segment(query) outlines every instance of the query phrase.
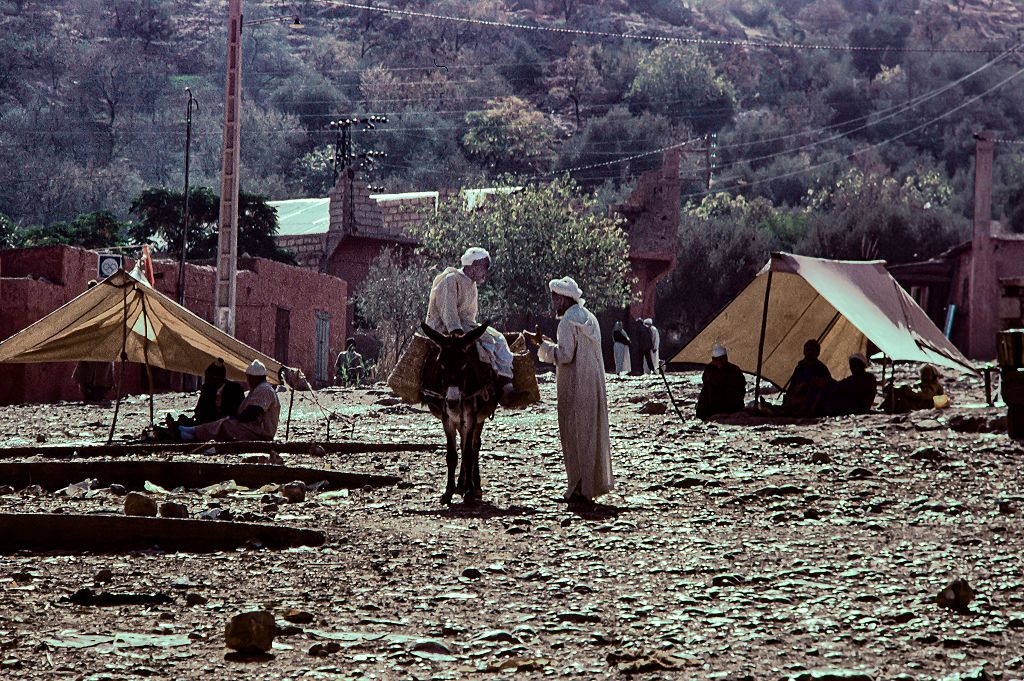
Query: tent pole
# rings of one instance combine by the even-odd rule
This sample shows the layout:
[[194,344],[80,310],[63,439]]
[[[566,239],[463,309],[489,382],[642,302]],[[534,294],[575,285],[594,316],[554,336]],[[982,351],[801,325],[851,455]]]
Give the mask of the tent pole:
[[759,340],[756,377],[755,388],[755,407],[760,407],[761,387],[761,381],[763,362],[763,356],[770,296],[772,281],[773,271],[769,269],[764,300]]
[[128,319],[127,300],[127,285],[123,290],[123,328],[122,349],[120,354],[121,364],[121,372],[118,380],[117,393],[117,397],[115,405],[115,410],[109,432],[107,444],[111,444],[113,440],[120,405],[122,398],[125,367],[127,359],[126,345],[127,339],[127,323]]
[[143,351],[146,370],[148,393],[149,391],[149,418],[151,428],[154,424],[154,398],[153,381],[151,367],[148,361],[148,348],[149,340],[148,335],[151,327],[149,323],[148,312],[145,303],[144,297],[142,303],[142,309],[145,335],[143,342]]
[[291,395],[290,396],[287,420],[286,425],[286,443],[289,439],[290,435],[290,426],[292,415],[293,404],[294,404],[295,391],[294,387],[289,384],[288,386],[290,390]]

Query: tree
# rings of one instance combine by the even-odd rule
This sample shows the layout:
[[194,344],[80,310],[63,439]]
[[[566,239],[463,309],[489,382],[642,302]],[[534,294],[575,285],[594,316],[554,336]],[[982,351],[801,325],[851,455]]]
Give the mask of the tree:
[[395,365],[419,328],[419,324],[425,317],[431,281],[434,274],[432,267],[423,259],[415,258],[403,264],[399,254],[386,250],[371,262],[368,274],[356,299],[356,304],[361,318],[375,333],[382,346],[376,367],[378,377],[387,375]]
[[582,126],[581,111],[581,103],[586,98],[593,98],[601,85],[601,77],[595,65],[595,55],[601,48],[574,43],[565,59],[556,64],[556,75],[551,80],[550,94],[557,99],[566,100],[572,104],[577,130]]
[[21,238],[20,231],[17,225],[0,212],[0,250],[7,249],[16,248],[21,245]]
[[88,249],[98,249],[125,245],[125,224],[120,221],[109,211],[103,210],[77,216],[71,223],[58,222],[46,227],[35,227],[22,230],[19,239],[19,245],[25,247],[63,244]]
[[543,314],[551,307],[547,284],[550,279],[567,275],[572,276],[580,283],[589,307],[596,311],[623,306],[630,301],[628,250],[626,236],[619,221],[594,211],[595,198],[581,193],[571,179],[563,178],[547,184],[527,187],[519,191],[491,196],[476,210],[467,210],[461,197],[443,203],[416,231],[422,245],[422,253],[438,264],[456,263],[468,246],[482,246],[492,255],[492,265],[487,282],[481,288],[481,317],[496,323],[518,321]]
[[646,109],[663,114],[674,120],[685,121],[700,133],[717,131],[732,119],[735,109],[736,90],[729,81],[718,73],[710,61],[696,48],[677,45],[660,45],[640,61],[636,75],[627,93],[634,109]]
[[[183,216],[183,194],[166,188],[153,188],[142,191],[131,204],[130,212],[140,218],[127,230],[135,243],[158,242],[166,253],[176,258],[180,257]],[[238,254],[294,263],[294,258],[275,244],[273,237],[278,232],[276,210],[268,205],[264,197],[241,191],[239,195],[238,238]],[[196,186],[190,190],[187,259],[215,258],[218,237],[217,226],[219,219],[219,198],[210,188]]]
[[461,139],[468,157],[483,163],[494,172],[527,172],[537,170],[550,156],[550,146],[554,136],[553,126],[544,115],[523,99],[513,96],[489,100],[484,111],[467,113],[465,120],[468,129]]

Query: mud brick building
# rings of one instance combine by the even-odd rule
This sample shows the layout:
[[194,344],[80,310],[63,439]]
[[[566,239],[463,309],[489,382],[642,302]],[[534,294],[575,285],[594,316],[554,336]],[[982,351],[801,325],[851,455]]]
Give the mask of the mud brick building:
[[994,142],[992,133],[987,131],[976,134],[973,235],[971,239],[928,261],[893,266],[888,268],[900,284],[910,292],[940,328],[948,329],[947,335],[964,354],[974,359],[991,360],[996,359],[996,334],[999,330],[1024,327],[1024,235],[1004,233],[999,221],[992,220],[992,175]]
[[[346,335],[347,284],[336,277],[260,258],[240,258],[238,263],[236,336],[242,341],[288,365],[301,368],[309,378],[326,383],[333,370],[333,356],[342,349]],[[98,253],[62,245],[0,251],[0,338],[8,337],[56,309],[85,290],[88,280],[98,278]],[[0,405],[80,399],[78,387],[71,378],[74,364],[0,364]],[[186,264],[185,306],[202,318],[212,321],[215,272],[214,266]],[[154,275],[157,290],[177,300],[178,262],[155,260]],[[145,370],[137,365],[128,365],[126,393],[146,392]],[[157,369],[153,371],[155,390],[179,389],[179,376]]]

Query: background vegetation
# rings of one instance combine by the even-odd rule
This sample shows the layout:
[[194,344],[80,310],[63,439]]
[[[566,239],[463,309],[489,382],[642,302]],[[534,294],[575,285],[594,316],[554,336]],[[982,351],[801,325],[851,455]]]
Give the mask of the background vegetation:
[[[1024,138],[1024,78],[1009,82],[951,115],[944,115],[1019,71],[1021,54],[998,55],[1017,41],[1024,8],[1012,0],[705,0],[699,3],[662,0],[391,0],[390,7],[475,18],[615,33],[882,47],[882,51],[696,46],[516,29],[355,10],[323,0],[245,1],[247,20],[301,14],[302,30],[274,22],[244,28],[242,176],[245,190],[268,200],[324,195],[330,185],[335,138],[328,121],[352,114],[386,114],[389,123],[354,134],[357,152],[371,149],[389,154],[365,175],[389,192],[494,184],[511,172],[519,184],[545,184],[567,171],[581,191],[594,197],[593,214],[626,193],[637,173],[660,163],[659,148],[690,138],[717,142],[712,188],[707,190],[702,158],[686,156],[680,267],[666,285],[659,314],[690,324],[717,308],[773,247],[827,256],[880,257],[895,261],[933,256],[963,236],[970,205],[974,131],[991,128],[1002,139]],[[225,7],[211,0],[0,0],[0,246],[64,240],[98,246],[160,234],[174,241],[171,227],[157,228],[132,206],[153,192],[182,187],[186,86],[201,104],[194,120],[192,179],[197,188],[218,186],[224,77]],[[997,146],[995,212],[1013,230],[1024,231],[1024,145]]]

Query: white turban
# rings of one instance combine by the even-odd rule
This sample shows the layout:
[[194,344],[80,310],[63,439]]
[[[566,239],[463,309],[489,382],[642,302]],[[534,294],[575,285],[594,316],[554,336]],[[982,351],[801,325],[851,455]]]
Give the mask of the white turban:
[[554,279],[549,282],[549,288],[551,292],[557,293],[571,298],[579,302],[583,302],[581,300],[583,293],[575,280],[567,276],[560,279]]
[[652,326],[653,322],[652,318],[648,318],[643,321],[643,325]]
[[267,367],[258,359],[254,359],[250,365],[246,368],[245,373],[247,375],[256,377],[261,376],[265,377],[267,374]]
[[727,356],[727,349],[723,345],[719,344],[714,344],[711,354],[712,358],[719,358]]
[[475,262],[482,259],[490,259],[489,253],[485,249],[478,247],[469,247],[461,258],[461,265],[464,267],[472,265]]

